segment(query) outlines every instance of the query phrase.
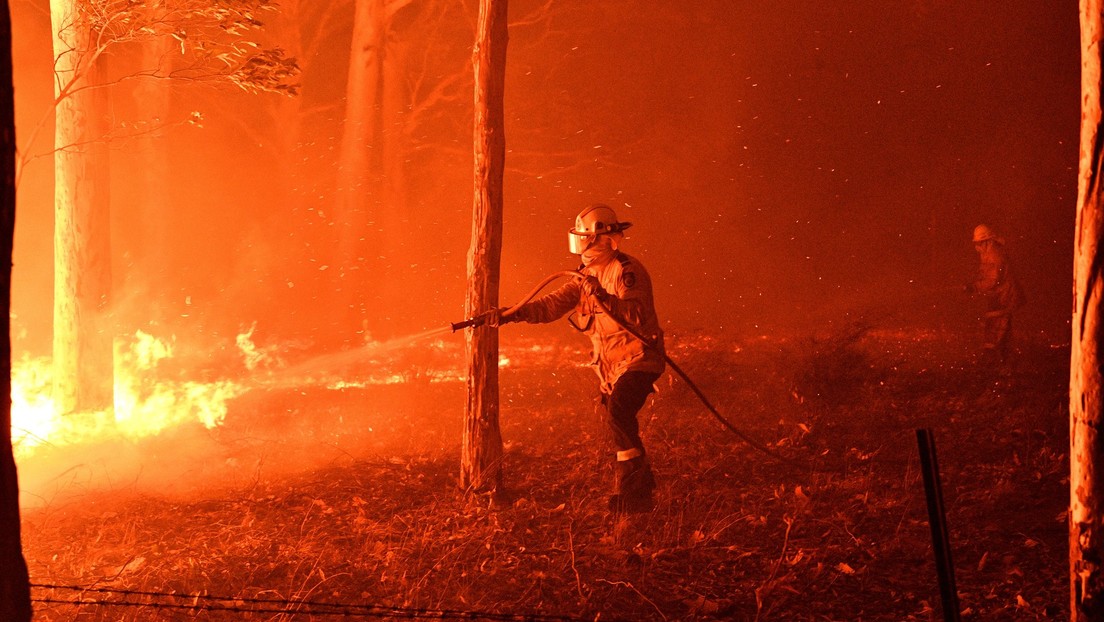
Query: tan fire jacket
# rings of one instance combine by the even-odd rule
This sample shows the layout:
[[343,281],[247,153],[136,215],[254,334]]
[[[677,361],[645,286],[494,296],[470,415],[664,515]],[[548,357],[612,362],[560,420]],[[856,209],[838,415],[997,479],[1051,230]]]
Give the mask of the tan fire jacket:
[[590,337],[593,350],[592,362],[600,378],[602,393],[610,394],[617,380],[627,371],[638,371],[660,373],[665,369],[663,335],[655,312],[652,286],[649,275],[640,262],[631,256],[617,252],[614,258],[604,263],[580,268],[582,274],[596,276],[605,290],[611,294],[604,303],[612,314],[649,341],[648,347],[605,314],[592,299],[583,293],[580,283],[575,280],[542,297],[521,306],[515,313],[517,319],[530,323],[549,323],[574,310],[570,323]]
[[973,290],[985,298],[987,305],[986,317],[994,317],[1008,315],[1023,304],[1025,300],[1023,289],[1011,269],[1002,246],[994,243],[987,246],[979,256],[979,266],[973,285]]

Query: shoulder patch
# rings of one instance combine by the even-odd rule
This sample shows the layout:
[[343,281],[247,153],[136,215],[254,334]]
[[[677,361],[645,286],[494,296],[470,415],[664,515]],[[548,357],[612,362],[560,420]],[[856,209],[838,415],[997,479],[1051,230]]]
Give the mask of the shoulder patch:
[[628,290],[634,287],[636,283],[636,277],[634,272],[624,272],[622,275],[622,281],[624,285]]

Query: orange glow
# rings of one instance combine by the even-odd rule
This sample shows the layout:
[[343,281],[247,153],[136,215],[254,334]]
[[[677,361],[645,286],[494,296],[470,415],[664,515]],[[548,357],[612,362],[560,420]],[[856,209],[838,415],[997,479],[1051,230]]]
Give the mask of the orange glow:
[[53,436],[59,426],[59,418],[50,395],[52,383],[52,377],[49,358],[31,358],[26,356],[20,360],[13,363],[11,392],[12,440],[17,457],[28,455],[33,449]]
[[[454,364],[460,344],[433,338],[448,331],[447,326],[410,337],[368,343],[358,348],[319,356],[289,366],[274,346],[257,346],[252,340],[255,324],[234,338],[241,365],[248,375],[240,379],[222,379],[203,382],[170,376],[166,369],[174,359],[175,337],[162,339],[140,330],[127,339],[117,339],[114,345],[114,408],[103,411],[61,414],[53,399],[53,373],[50,358],[25,356],[14,364],[12,376],[12,435],[16,458],[28,459],[45,446],[64,446],[117,439],[136,440],[151,437],[186,423],[198,423],[211,430],[224,424],[231,400],[252,389],[271,391],[293,388],[321,387],[329,391],[404,384],[416,381],[431,383],[463,382],[464,376]],[[412,343],[419,343],[426,364],[393,366],[394,362],[408,355]],[[502,355],[499,366],[510,366],[510,360]],[[427,362],[435,355],[440,365]]]
[[34,358],[26,357],[14,364],[12,375],[12,438],[17,458],[30,457],[39,447],[68,445],[120,437],[133,440],[158,434],[168,428],[190,421],[198,421],[209,429],[220,425],[225,418],[228,401],[245,390],[244,384],[226,380],[210,382],[162,380],[157,373],[158,364],[172,357],[173,343],[138,330],[130,340],[115,342],[114,408],[103,411],[61,415],[51,398],[53,379],[50,360],[46,357]]

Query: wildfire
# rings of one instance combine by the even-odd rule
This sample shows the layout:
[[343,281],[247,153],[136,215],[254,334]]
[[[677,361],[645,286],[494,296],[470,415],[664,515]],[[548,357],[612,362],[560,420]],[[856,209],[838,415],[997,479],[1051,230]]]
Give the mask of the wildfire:
[[115,437],[133,440],[158,434],[168,428],[190,421],[196,421],[209,428],[220,425],[227,414],[227,402],[245,390],[243,384],[227,380],[208,382],[163,379],[157,372],[158,363],[172,357],[173,343],[138,330],[133,338],[115,342],[114,407],[102,411],[63,414],[59,412],[52,398],[53,376],[50,358],[44,357],[24,357],[12,365],[12,439],[17,459],[28,457],[41,447],[65,445]]
[[52,378],[49,360],[43,357],[35,358],[25,357],[13,364],[11,379],[11,392],[12,440],[17,455],[21,455],[48,439],[57,425],[58,416],[51,396]]
[[[347,350],[323,354],[289,365],[285,359],[294,348],[287,344],[257,346],[253,340],[255,324],[236,336],[235,343],[243,380],[198,381],[173,377],[165,363],[174,358],[175,338],[162,339],[141,331],[114,343],[114,407],[97,412],[61,413],[52,397],[55,382],[50,358],[25,356],[12,365],[12,436],[16,458],[27,458],[43,448],[119,438],[134,440],[153,436],[173,427],[194,421],[212,429],[224,423],[230,401],[250,389],[277,390],[292,388],[321,387],[332,392],[376,386],[464,381],[464,375],[457,365],[459,344],[435,338],[450,330],[446,327],[382,342],[373,342]],[[500,357],[500,367],[512,365],[506,356]]]

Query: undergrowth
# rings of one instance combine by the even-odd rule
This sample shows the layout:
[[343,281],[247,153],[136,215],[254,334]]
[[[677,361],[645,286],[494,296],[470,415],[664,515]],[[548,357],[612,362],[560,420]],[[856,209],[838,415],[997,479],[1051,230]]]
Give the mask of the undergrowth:
[[[512,353],[501,386],[507,500],[497,505],[457,489],[461,388],[429,385],[405,402],[392,439],[298,475],[256,476],[250,484],[181,499],[121,486],[24,512],[25,548],[34,583],[182,595],[183,609],[154,608],[154,596],[35,588],[36,599],[134,601],[134,606],[38,604],[36,620],[335,620],[310,602],[410,608],[371,617],[413,617],[415,610],[610,620],[928,620],[938,616],[940,603],[914,437],[916,427],[931,427],[937,436],[964,620],[1044,620],[1065,615],[1064,431],[1062,353],[1044,345],[1025,347],[1026,365],[996,381],[983,377],[965,360],[950,360],[941,335],[880,333],[857,325],[825,338],[738,342],[672,335],[670,352],[732,423],[787,459],[783,462],[749,447],[717,424],[680,379],[667,375],[640,420],[659,483],[655,510],[637,515],[612,515],[604,508],[611,481],[604,427],[593,409],[593,378],[578,349],[527,361],[524,347]],[[301,396],[302,417],[327,415],[326,425],[358,428],[355,406],[380,396],[370,387]],[[251,419],[250,435],[262,428],[264,400],[256,397],[227,418]],[[207,596],[226,596],[236,611],[214,611]],[[267,600],[288,602],[266,613],[248,613]],[[172,459],[188,460],[185,446]]]

